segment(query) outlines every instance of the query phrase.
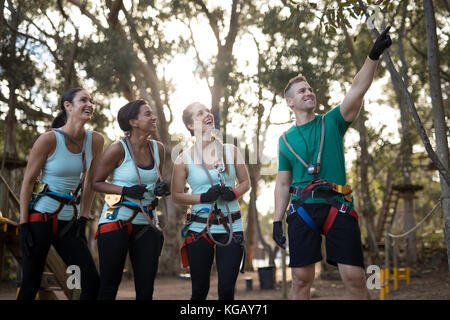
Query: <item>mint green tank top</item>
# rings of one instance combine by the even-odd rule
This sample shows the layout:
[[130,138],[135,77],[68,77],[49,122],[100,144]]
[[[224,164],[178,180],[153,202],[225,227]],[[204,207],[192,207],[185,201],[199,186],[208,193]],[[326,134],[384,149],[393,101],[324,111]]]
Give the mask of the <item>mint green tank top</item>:
[[[82,159],[81,152],[76,154],[69,151],[66,146],[64,135],[53,131],[56,137],[56,147],[54,152],[46,161],[41,173],[41,181],[48,184],[50,190],[54,192],[65,193],[69,193],[76,189],[80,181],[80,177],[82,169]],[[47,196],[43,196],[35,203],[34,210],[41,212],[52,212],[56,210],[60,204],[58,201]],[[85,138],[84,142],[85,146],[86,166],[86,170],[89,170],[92,159],[92,131],[86,130]],[[73,206],[69,205],[64,205],[58,216],[58,220],[68,221],[72,219],[74,214]],[[79,204],[77,208],[79,211]]]
[[[200,194],[206,192],[211,186],[209,179],[201,164],[196,165],[188,152],[185,152],[189,173],[187,179],[188,184],[192,190],[192,194]],[[228,164],[228,171],[224,174],[225,180],[225,185],[235,188],[236,171],[235,170],[234,159],[229,149],[229,145],[225,144],[226,157]],[[207,218],[211,204],[205,203],[200,203],[192,205],[192,213],[202,217]],[[205,228],[205,224],[196,222],[193,222],[188,229],[195,232],[200,232]],[[228,201],[228,206],[231,212],[232,213],[240,210],[239,204],[238,200]],[[226,233],[225,228],[221,225],[212,225],[210,228],[211,233]],[[243,231],[242,218],[233,222],[233,232]],[[217,207],[222,210],[223,214],[227,217],[228,213],[225,206],[225,202],[219,198],[217,202]],[[219,184],[219,179],[217,171],[212,168],[209,172],[214,184]]]
[[[120,166],[113,171],[113,179],[111,183],[115,185],[128,187],[139,184],[138,179],[133,161],[124,140],[120,140],[121,144],[124,149],[124,159]],[[142,184],[146,184],[148,191],[144,193],[144,199],[141,201],[143,206],[147,206],[155,199],[154,190],[155,184],[158,178],[156,167],[160,162],[157,142],[152,139],[153,151],[155,159],[153,168],[150,170],[138,168],[139,173]],[[121,206],[115,219],[106,219],[106,211],[108,206],[105,202],[98,224],[113,222],[119,220],[126,220],[131,217],[133,211],[125,206]],[[142,212],[139,212],[132,222],[134,224],[150,224]],[[139,204],[138,200],[123,196],[123,200],[132,202]]]

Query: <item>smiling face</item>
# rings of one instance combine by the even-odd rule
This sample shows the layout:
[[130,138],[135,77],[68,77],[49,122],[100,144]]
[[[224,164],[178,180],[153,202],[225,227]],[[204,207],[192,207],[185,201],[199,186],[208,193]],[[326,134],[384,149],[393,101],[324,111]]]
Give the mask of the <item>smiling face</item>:
[[207,107],[199,103],[197,103],[189,106],[190,118],[190,122],[186,123],[186,127],[192,132],[198,132],[200,129],[202,134],[208,131],[215,130],[214,121],[214,117],[211,112]]
[[294,110],[309,112],[314,111],[316,107],[316,97],[313,91],[308,82],[304,81],[293,83],[289,90],[286,93],[286,101],[289,106]]
[[136,119],[129,120],[130,124],[134,130],[138,129],[148,133],[152,133],[156,131],[157,129],[157,119],[156,115],[153,114],[151,107],[147,104],[142,104],[139,109],[139,112]]
[[93,101],[89,93],[85,90],[79,90],[75,95],[72,101],[73,102],[65,101],[64,106],[66,109],[67,114],[75,119],[78,119],[86,121],[90,120],[92,117],[94,109],[93,108]]

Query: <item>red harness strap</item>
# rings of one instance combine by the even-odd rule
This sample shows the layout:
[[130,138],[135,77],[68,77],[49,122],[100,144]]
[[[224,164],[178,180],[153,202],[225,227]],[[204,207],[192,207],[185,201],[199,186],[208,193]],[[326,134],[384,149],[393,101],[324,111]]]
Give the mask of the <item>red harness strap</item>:
[[[347,206],[348,205],[342,204],[341,208],[340,210],[334,206],[331,206],[329,213],[325,222],[323,226],[323,234],[326,235],[330,229],[334,222],[337,215],[339,211],[344,212]],[[352,210],[349,214],[355,218],[358,223],[358,215],[356,211]]]
[[[95,235],[95,240],[97,239],[98,235],[102,233],[109,232],[121,229],[126,227],[128,235],[130,235],[132,231],[132,222],[137,215],[140,211],[140,210],[135,208],[131,208],[127,206],[129,208],[134,210],[134,211],[131,217],[124,221],[120,220],[100,225],[99,226]],[[150,204],[149,209],[153,210],[153,208]]]
[[117,221],[100,225],[99,226],[97,231],[95,235],[95,240],[97,239],[98,235],[102,233],[114,231],[122,229],[126,227],[128,235],[130,235],[132,231],[132,225],[131,221],[125,221],[119,220]]
[[28,221],[31,222],[46,222],[50,220],[51,218],[52,222],[52,235],[56,235],[58,228],[58,214],[62,209],[64,206],[63,202],[62,204],[61,202],[58,207],[55,211],[51,213],[31,212],[29,213],[29,217]]
[[214,242],[208,237],[207,233],[204,233],[199,236],[194,234],[192,234],[188,235],[185,239],[182,246],[180,251],[182,260],[183,267],[185,268],[189,266],[189,262],[187,254],[187,245],[196,241],[203,237],[210,245],[214,246]]

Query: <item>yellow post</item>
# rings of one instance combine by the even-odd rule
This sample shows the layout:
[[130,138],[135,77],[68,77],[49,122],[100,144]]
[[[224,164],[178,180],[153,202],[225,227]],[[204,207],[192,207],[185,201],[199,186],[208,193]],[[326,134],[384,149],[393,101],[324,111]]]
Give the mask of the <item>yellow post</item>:
[[393,278],[394,284],[394,290],[398,290],[399,284],[399,272],[398,268],[394,268],[393,272],[394,272]]
[[385,269],[382,269],[380,273],[380,300],[385,300],[386,298],[385,281]]
[[385,289],[387,295],[390,291],[390,287],[389,283],[390,279],[390,270],[391,269],[388,268],[384,269],[385,273]]
[[[16,301],[20,290],[20,288],[17,288],[16,295]],[[39,291],[36,295],[35,300],[39,300]]]

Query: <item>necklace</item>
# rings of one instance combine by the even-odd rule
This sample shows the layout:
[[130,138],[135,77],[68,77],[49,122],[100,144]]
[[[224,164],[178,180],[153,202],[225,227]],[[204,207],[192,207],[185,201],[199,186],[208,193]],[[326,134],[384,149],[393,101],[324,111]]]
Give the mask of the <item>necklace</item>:
[[[308,145],[306,140],[304,136],[299,128],[300,125],[295,125],[297,131],[303,140],[304,144],[305,144],[307,160],[311,165],[312,161],[309,161],[310,155]],[[315,145],[316,137],[316,127],[317,127],[316,123],[314,123],[314,143]],[[316,119],[312,120],[315,122],[316,121]],[[314,154],[312,154],[312,157],[314,157]]]
[[[316,177],[319,173],[320,170],[321,156],[323,148],[323,145],[325,134],[324,116],[322,116],[321,123],[322,123],[320,143],[319,151],[317,157],[316,164],[308,163],[310,164],[307,163],[297,154],[289,143],[286,136],[286,132],[283,133],[282,137],[287,147],[302,164],[306,169],[307,167],[307,173]],[[298,128],[297,129],[305,142],[305,146],[306,148],[308,154],[309,152],[308,147],[305,139]]]

